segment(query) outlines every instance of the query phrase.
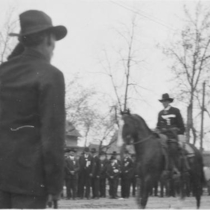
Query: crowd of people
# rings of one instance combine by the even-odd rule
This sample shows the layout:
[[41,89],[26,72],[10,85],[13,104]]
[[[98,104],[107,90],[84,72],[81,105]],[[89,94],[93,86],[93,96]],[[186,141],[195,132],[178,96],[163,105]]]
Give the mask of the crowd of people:
[[130,154],[126,150],[121,161],[119,159],[115,150],[111,155],[107,155],[106,152],[102,151],[98,153],[95,148],[90,149],[86,147],[81,155],[77,155],[77,151],[74,149],[70,149],[66,151],[65,156],[65,169],[64,188],[67,192],[62,195],[66,199],[96,199],[108,197],[111,199],[122,198],[128,198],[131,196],[135,196],[136,190],[137,174],[135,170],[135,156]]

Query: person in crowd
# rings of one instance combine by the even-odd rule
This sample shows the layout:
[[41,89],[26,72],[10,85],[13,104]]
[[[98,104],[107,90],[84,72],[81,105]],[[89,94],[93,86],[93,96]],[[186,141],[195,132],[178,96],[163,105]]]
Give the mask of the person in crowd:
[[78,179],[79,163],[75,156],[75,151],[74,149],[70,149],[68,157],[66,159],[65,168],[66,186],[67,195],[67,199],[71,199],[71,197],[74,201],[76,197],[77,187]]
[[[113,151],[112,155],[111,153],[111,158],[114,158],[116,164],[119,165],[120,169],[121,167],[121,162],[119,157],[118,159],[118,155],[116,151]],[[117,184],[117,190],[119,185],[120,185],[120,180],[121,182],[120,178],[120,174],[119,173],[119,179],[118,177],[117,182],[116,186]],[[117,197],[119,196],[117,195],[116,195]]]
[[97,154],[97,152],[95,148],[92,148],[91,151],[93,162],[93,169],[92,176],[93,174],[91,182],[92,188],[92,198],[97,199],[99,199],[99,195],[100,179],[101,162]]
[[124,156],[121,167],[121,197],[124,198],[129,198],[130,196],[130,189],[131,181],[133,174],[133,162],[130,155],[128,151],[127,150],[124,152]]
[[102,151],[101,152],[99,155],[100,161],[100,197],[105,198],[106,196],[106,173],[108,161],[107,159],[106,152]]
[[63,188],[64,162],[65,113],[65,89],[63,73],[54,66],[50,64],[56,41],[63,39],[67,33],[67,29],[63,26],[53,26],[51,18],[46,13],[36,10],[29,10],[19,14],[20,26],[20,33],[13,33],[9,35],[18,37],[19,41],[24,48],[18,53],[9,56],[8,60],[0,65],[0,142],[0,208],[7,209],[11,208],[20,209],[24,209],[37,208],[41,209],[46,208],[47,204],[55,204]]
[[65,171],[66,163],[66,159],[68,158],[70,149],[69,148],[65,148],[64,151],[64,161],[65,159],[64,168],[64,176],[63,185],[63,189],[61,193],[61,197],[63,200],[66,196],[66,185],[67,175]]
[[107,167],[107,171],[106,171],[109,182],[109,190],[110,198],[115,199],[119,196],[117,196],[118,183],[120,171],[120,166],[117,162],[115,157],[113,155],[110,159],[110,161]]
[[[93,159],[91,155],[90,156],[89,148],[86,147],[84,150],[84,154],[80,156],[79,161],[80,170],[79,171],[78,189],[78,197],[81,199],[83,199],[84,195],[87,199],[90,199],[90,192],[91,182],[93,175]],[[84,191],[84,187],[85,189],[85,194]]]

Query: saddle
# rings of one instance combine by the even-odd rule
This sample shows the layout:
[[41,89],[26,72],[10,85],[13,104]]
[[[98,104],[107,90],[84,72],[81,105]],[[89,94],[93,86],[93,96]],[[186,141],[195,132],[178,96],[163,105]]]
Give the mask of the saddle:
[[[184,150],[184,154],[188,157],[192,157],[195,156],[195,153],[192,147],[189,143],[185,143],[183,144],[179,144],[181,148],[182,149]],[[163,149],[167,149],[168,145],[168,142],[177,142],[177,140],[175,139],[169,139],[166,135],[159,133],[158,136]]]
[[[181,143],[180,144],[179,140],[174,138],[170,139],[169,140],[168,136],[161,133],[158,133],[158,138],[162,147],[162,150],[166,160],[169,161],[168,147],[170,143],[176,143],[180,146],[177,147],[180,149],[179,155],[180,154],[179,158],[183,158],[185,166],[186,173],[188,173],[188,172],[190,168],[188,161],[188,157],[193,157],[195,154],[193,149],[190,144],[186,143],[183,144],[183,142]],[[173,167],[172,171],[174,171],[173,177],[179,177],[180,175],[180,173],[176,166],[174,164]],[[168,164],[169,163],[165,164],[168,165]],[[166,165],[165,167],[167,168]],[[156,134],[157,136],[157,133]]]

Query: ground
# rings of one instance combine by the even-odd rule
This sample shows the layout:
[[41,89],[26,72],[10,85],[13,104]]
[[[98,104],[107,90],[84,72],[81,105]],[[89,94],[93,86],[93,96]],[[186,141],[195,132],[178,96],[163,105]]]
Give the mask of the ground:
[[[103,198],[96,200],[93,199],[89,200],[83,199],[85,200],[66,200],[64,199],[59,201],[58,208],[63,209],[116,209],[137,209],[138,207],[135,198],[131,198],[122,200],[123,199],[115,199]],[[150,197],[147,205],[147,209],[162,209],[177,208],[177,198],[171,197],[168,198]],[[182,209],[196,209],[196,205],[195,198],[193,197],[187,197],[184,202]],[[203,197],[202,195],[201,205],[200,209],[210,209],[210,196],[204,195]]]

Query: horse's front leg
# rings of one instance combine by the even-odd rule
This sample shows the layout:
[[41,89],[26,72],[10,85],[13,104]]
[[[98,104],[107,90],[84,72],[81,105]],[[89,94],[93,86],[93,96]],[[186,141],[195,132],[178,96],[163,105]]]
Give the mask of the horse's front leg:
[[141,201],[144,189],[144,183],[142,179],[140,178],[138,178],[137,183],[137,196],[136,197],[138,206],[140,207],[138,208],[142,208],[141,203]]
[[151,182],[151,181],[148,176],[146,179],[141,179],[140,182],[140,186],[139,184],[140,189],[140,191],[139,189],[140,194],[137,198],[137,201],[140,209],[144,209],[146,207],[149,195],[150,192],[152,187]]
[[176,188],[177,204],[177,208],[182,208],[184,204],[185,194],[184,183],[185,185],[185,179],[182,169],[181,172],[180,176],[178,176],[175,180],[174,179]]

